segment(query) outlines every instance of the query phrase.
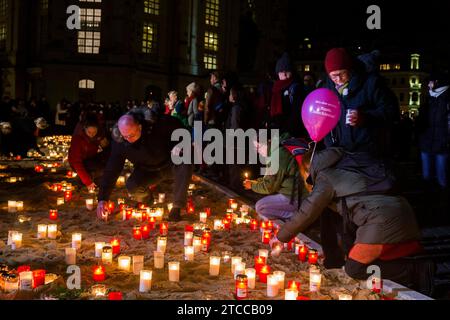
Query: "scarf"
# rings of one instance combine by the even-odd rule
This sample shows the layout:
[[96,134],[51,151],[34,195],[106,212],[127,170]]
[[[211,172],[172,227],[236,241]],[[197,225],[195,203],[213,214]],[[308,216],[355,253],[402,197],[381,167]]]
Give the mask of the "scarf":
[[450,88],[450,86],[444,86],[433,90],[429,90],[429,92],[430,96],[436,98],[438,97]]
[[290,78],[292,79],[280,80],[276,81],[274,84],[272,91],[272,95],[270,113],[271,117],[278,116],[276,115],[281,115],[283,111],[282,105],[283,99],[283,91],[287,89],[293,82],[294,79]]
[[186,97],[185,102],[184,100],[185,111],[187,111],[192,100],[194,100],[195,97],[193,96],[191,97]]

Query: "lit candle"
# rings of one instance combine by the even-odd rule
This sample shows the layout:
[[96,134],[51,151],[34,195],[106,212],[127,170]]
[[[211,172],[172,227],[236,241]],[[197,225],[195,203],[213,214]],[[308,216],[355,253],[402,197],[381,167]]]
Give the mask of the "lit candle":
[[65,201],[63,197],[58,197],[57,200],[57,206],[59,206],[64,205]]
[[170,211],[171,211],[173,207],[173,203],[169,203],[168,202],[167,207],[170,213]]
[[208,217],[206,212],[200,212],[199,215],[199,219],[201,223],[206,223],[207,221],[207,217]]
[[102,266],[95,266],[93,270],[93,280],[96,282],[101,282],[105,280],[105,268]]
[[195,253],[197,253],[201,251],[202,249],[202,237],[200,236],[195,235],[193,240],[193,244]]
[[202,237],[201,242],[201,251],[204,252],[209,252],[210,240],[208,238]]
[[212,276],[218,276],[220,271],[220,262],[221,258],[218,256],[211,256],[210,259],[210,265],[209,274]]
[[206,239],[208,241],[208,245],[211,241],[211,232],[209,228],[205,228],[203,231],[202,239]]
[[20,284],[20,290],[22,290],[29,291],[33,289],[33,273],[30,271],[19,272]]
[[156,220],[154,216],[150,216],[148,220],[148,226],[150,230],[150,231],[155,229],[155,226]]
[[338,298],[340,300],[352,300],[352,295],[348,294],[342,294],[344,293],[340,294],[339,293]]
[[222,220],[222,223],[224,230],[230,230],[231,228],[231,224],[230,220],[229,220],[225,218],[225,219]]
[[9,183],[16,183],[17,181],[17,177],[10,177],[9,179]]
[[104,297],[106,295],[107,289],[105,285],[95,285],[91,287],[91,294],[95,297]]
[[177,282],[179,281],[180,271],[180,266],[179,262],[170,262],[168,263],[169,271],[169,281],[173,282]]
[[214,222],[214,229],[215,231],[219,231],[222,230],[223,226],[222,221],[221,219],[215,219]]
[[47,235],[47,225],[41,224],[40,223],[37,227],[37,239],[46,239]]
[[283,290],[285,286],[285,272],[281,271],[274,271],[273,274],[278,280],[278,286],[280,290]]
[[235,295],[237,300],[241,300],[249,298],[248,297],[248,279],[246,275],[239,275],[236,277],[235,284]]
[[103,247],[107,244],[104,242],[95,242],[95,257],[98,258],[102,258]]
[[75,265],[76,263],[76,249],[74,248],[65,248],[65,261],[67,265]]
[[253,268],[248,268],[246,269],[245,270],[245,275],[247,276],[248,280],[248,288],[250,289],[254,289],[256,284],[256,270]]
[[311,266],[310,271],[310,291],[312,292],[316,292],[320,290],[321,282],[321,274],[319,269],[313,266]]
[[116,238],[115,237],[112,241],[111,239],[112,254],[119,254],[120,252],[120,240]]
[[33,273],[33,289],[43,285],[45,285],[45,277],[46,271],[44,270],[35,270],[31,273]]
[[8,211],[9,213],[13,213],[17,211],[17,206],[16,201],[10,200],[8,200]]
[[113,250],[111,246],[103,246],[102,251],[102,263],[105,264],[112,264],[113,256]]
[[164,252],[158,251],[154,251],[154,268],[156,269],[160,269],[164,268]]
[[278,294],[279,290],[278,283],[279,283],[277,277],[274,275],[268,275],[267,278],[267,297],[276,297]]
[[194,261],[194,247],[192,246],[185,246],[184,249],[184,255],[185,261]]
[[55,224],[49,224],[47,228],[47,235],[48,239],[56,239],[57,237],[57,225]]
[[372,280],[372,292],[377,293],[381,293],[383,286],[383,282],[381,278],[377,277],[373,277]]
[[300,291],[300,282],[296,281],[289,281],[288,284],[288,289],[298,291]]
[[309,264],[313,264],[311,265],[317,264],[318,256],[318,252],[315,250],[309,250],[308,259]]
[[306,260],[306,258],[308,250],[306,246],[304,245],[302,245],[299,250],[299,253],[298,258],[301,262],[305,262]]
[[24,207],[24,205],[23,201],[16,201],[16,207],[17,211],[23,211]]
[[50,209],[49,212],[49,219],[54,221],[58,219],[58,210],[56,209]]
[[266,257],[262,256],[256,256],[254,266],[257,273],[258,275],[260,272],[261,268],[265,265],[267,260]]
[[285,292],[285,300],[297,300],[298,295],[298,291],[293,289],[286,289]]
[[133,256],[132,259],[132,264],[133,274],[137,275],[139,274],[142,269],[143,271],[144,265],[144,256]]
[[229,251],[226,251],[222,252],[222,258],[224,263],[228,263],[230,260],[231,253]]
[[122,211],[123,217],[123,221],[128,220],[130,220],[132,218],[133,214],[133,209],[129,207],[128,207],[123,210]]
[[125,176],[119,176],[117,180],[116,185],[117,186],[119,187],[124,186],[126,181]]
[[248,172],[244,172],[244,176],[246,180],[249,179],[249,173]]
[[152,271],[146,270],[141,270],[140,273],[140,279],[139,292],[144,293],[146,293],[150,291],[151,290],[152,282]]
[[18,249],[18,248],[22,247],[22,233],[17,232],[12,235],[12,240],[11,249],[14,250]]
[[141,227],[139,226],[134,226],[133,229],[133,238],[137,240],[142,240],[142,236]]
[[167,244],[167,237],[165,236],[158,236],[157,241],[157,251],[159,251],[165,253]]
[[142,239],[148,239],[150,237],[150,233],[151,229],[149,226],[150,225],[144,225],[140,227],[140,230],[142,235]]
[[165,201],[165,193],[159,193],[158,196],[158,202],[160,203],[164,203]]
[[231,258],[231,271],[234,276],[235,272],[235,268],[237,263],[241,263],[242,261],[242,257],[239,257],[235,256]]
[[64,198],[65,202],[69,202],[72,198],[72,191],[70,190],[68,190],[64,192]]
[[257,230],[258,224],[258,223],[256,219],[252,219],[250,223],[250,230],[254,231]]
[[86,208],[90,211],[94,209],[94,199],[89,198],[91,199],[86,199]]
[[109,291],[108,298],[110,301],[121,300],[123,299],[122,294],[121,292],[110,292]]
[[267,260],[269,256],[269,250],[265,249],[260,249],[258,250],[258,254],[260,257],[264,257]]
[[44,167],[40,165],[35,165],[34,170],[35,168],[35,172],[40,173],[44,172]]
[[128,272],[130,271],[131,261],[131,257],[127,256],[120,256],[118,259],[118,268],[123,271]]
[[265,265],[261,267],[259,274],[259,281],[262,283],[267,283],[267,276],[269,275],[270,271],[270,266],[266,265]]
[[160,235],[165,236],[168,234],[168,222],[161,222],[160,227]]
[[79,233],[76,233],[72,234],[72,248],[74,248],[78,250],[81,248],[82,235]]
[[245,274],[245,270],[246,264],[243,262],[236,262],[234,266],[234,278],[236,279],[237,276],[241,274]]
[[268,232],[269,231],[273,231],[274,228],[273,221],[269,220],[266,224]]
[[263,244],[269,244],[270,242],[271,236],[271,232],[269,231],[264,231],[262,235],[262,240]]
[[184,246],[192,246],[193,244],[193,232],[189,231],[185,231],[184,236]]
[[108,201],[107,203],[107,207],[110,212],[114,212],[115,207],[115,203],[112,201]]
[[4,282],[4,291],[7,293],[13,292],[19,290],[19,279],[17,275],[13,273],[8,273],[3,276]]

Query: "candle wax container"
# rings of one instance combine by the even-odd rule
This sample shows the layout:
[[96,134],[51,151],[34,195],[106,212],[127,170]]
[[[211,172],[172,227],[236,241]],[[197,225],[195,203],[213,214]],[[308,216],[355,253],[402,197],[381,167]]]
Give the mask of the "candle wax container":
[[101,282],[105,280],[105,268],[102,266],[95,266],[93,269],[93,280],[96,282]]
[[37,227],[38,231],[37,232],[37,239],[46,239],[47,237],[47,225],[41,224],[40,223]]
[[120,256],[118,259],[118,268],[123,271],[128,272],[130,271],[131,261],[131,257],[127,256]]
[[33,289],[43,285],[45,285],[45,277],[46,271],[44,270],[34,270],[33,273]]
[[278,280],[276,276],[274,275],[268,275],[267,278],[267,297],[275,297],[278,295],[279,289],[278,284]]
[[235,256],[231,258],[231,271],[234,276],[235,273],[235,268],[237,263],[241,263],[242,261],[242,257]]
[[104,246],[102,250],[102,263],[105,264],[112,264],[113,256],[113,250],[111,246]]
[[262,283],[267,283],[267,277],[270,273],[270,266],[266,265],[265,265],[261,267],[259,274],[259,281]]
[[248,280],[248,288],[250,289],[254,289],[256,285],[256,270],[253,268],[248,268],[246,269],[245,270],[245,275],[247,276]]
[[112,252],[115,256],[115,254],[119,254],[120,252],[120,240],[116,238],[115,238],[112,240],[111,241]]
[[237,300],[241,300],[249,298],[248,297],[248,279],[246,275],[241,275],[243,274],[236,276],[235,285],[235,295]]
[[165,253],[167,244],[167,237],[163,236],[159,236],[157,239],[157,251],[159,251]]
[[[98,258],[102,258],[103,247],[107,244],[104,242],[95,242],[95,257]],[[111,250],[112,252],[112,249]]]
[[184,246],[192,246],[193,244],[193,232],[191,231],[185,231],[184,236]]
[[54,209],[50,209],[49,212],[49,219],[54,221],[58,219],[58,210]]
[[132,259],[132,264],[133,274],[137,275],[141,273],[140,272],[144,267],[144,256],[133,256]]
[[210,259],[210,265],[209,274],[212,276],[218,276],[220,271],[220,263],[221,257],[217,256],[211,256]]
[[72,234],[72,248],[74,248],[78,250],[81,248],[82,236],[80,233],[76,233]]
[[185,261],[194,261],[194,247],[192,246],[185,246],[184,251],[184,255]]
[[157,269],[163,269],[164,267],[164,252],[158,251],[154,251],[154,268]]
[[57,226],[56,224],[52,224],[47,226],[47,235],[48,239],[55,239],[57,238],[57,234],[58,230],[57,231]]
[[168,263],[169,275],[169,281],[174,282],[179,282],[180,267],[180,263],[178,262],[170,262]]
[[298,290],[290,289],[286,289],[285,292],[285,300],[297,300],[298,296]]
[[141,270],[140,273],[140,279],[139,292],[144,293],[146,293],[150,291],[151,290],[152,280],[152,271],[146,270]]
[[65,248],[65,260],[67,265],[75,265],[76,263],[76,249],[74,248]]

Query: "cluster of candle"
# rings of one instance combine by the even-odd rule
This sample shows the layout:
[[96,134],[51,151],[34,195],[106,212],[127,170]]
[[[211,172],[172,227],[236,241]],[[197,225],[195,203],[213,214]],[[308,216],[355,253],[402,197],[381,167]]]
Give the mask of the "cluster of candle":
[[19,211],[23,211],[24,207],[24,205],[23,201],[20,201],[8,200],[8,212],[10,213],[14,213]]
[[57,225],[55,224],[45,225],[47,224],[39,224],[37,227],[37,239],[51,239],[53,240],[57,238]]

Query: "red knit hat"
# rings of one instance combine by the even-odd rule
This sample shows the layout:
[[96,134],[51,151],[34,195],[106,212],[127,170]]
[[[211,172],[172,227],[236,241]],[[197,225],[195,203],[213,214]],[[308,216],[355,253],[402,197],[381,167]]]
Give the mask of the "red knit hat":
[[325,67],[328,74],[331,72],[338,70],[351,69],[352,65],[352,59],[351,57],[344,48],[334,48],[329,51],[328,52],[325,59]]

